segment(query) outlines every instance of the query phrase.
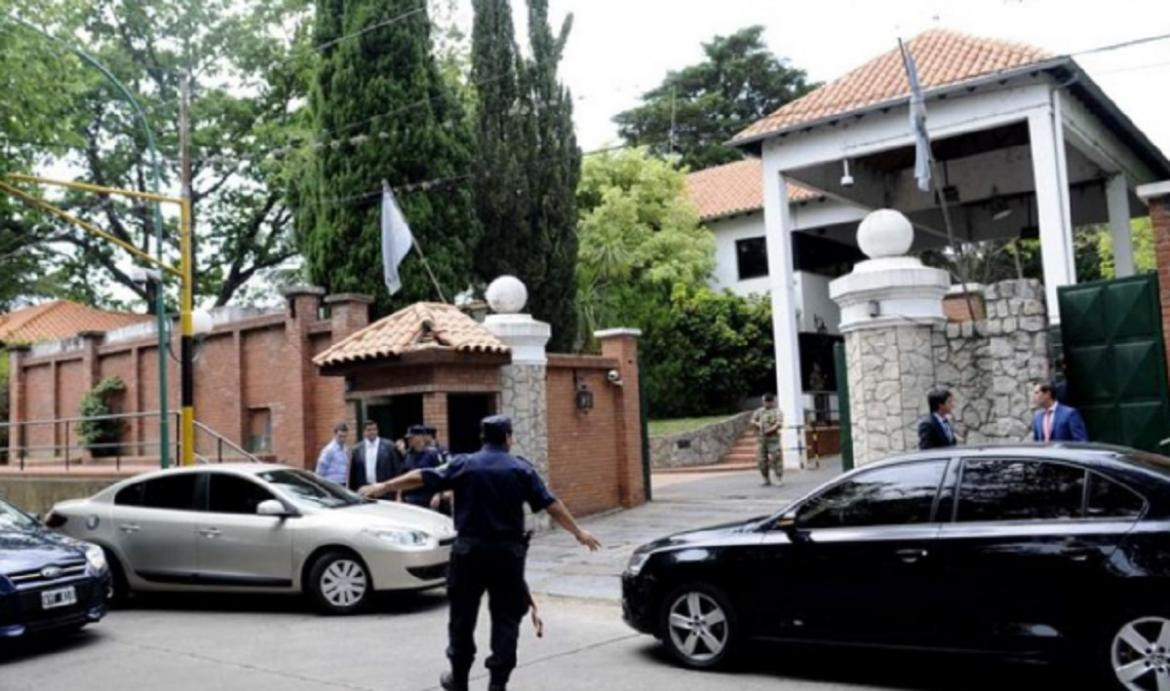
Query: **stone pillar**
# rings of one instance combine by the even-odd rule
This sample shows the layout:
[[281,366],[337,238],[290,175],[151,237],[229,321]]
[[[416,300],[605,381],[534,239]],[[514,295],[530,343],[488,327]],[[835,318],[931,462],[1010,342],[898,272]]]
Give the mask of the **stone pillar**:
[[614,384],[621,387],[618,399],[618,422],[617,426],[619,462],[619,498],[623,507],[629,508],[645,502],[645,477],[643,471],[643,441],[641,420],[642,416],[639,388],[638,351],[637,339],[642,335],[640,329],[616,328],[594,332],[594,336],[600,343],[603,356],[617,360],[619,379]]
[[1170,180],[1137,187],[1137,194],[1148,204],[1152,223],[1160,294],[1160,300],[1167,361],[1167,371],[1170,372]]
[[[9,378],[8,384],[9,408],[8,419],[3,422],[18,423],[27,419],[26,390],[25,382],[24,361],[28,356],[29,346],[21,344],[7,345],[9,364],[8,374]],[[14,465],[19,463],[19,456],[21,447],[25,446],[26,432],[20,424],[9,428],[7,462]]]
[[285,353],[290,364],[289,371],[279,374],[286,384],[288,393],[279,409],[276,404],[271,411],[272,423],[273,452],[282,460],[295,466],[308,467],[315,461],[316,450],[312,448],[314,412],[313,408],[312,383],[316,374],[309,336],[309,329],[318,319],[318,312],[325,289],[312,286],[294,286],[281,291],[288,303],[289,312],[285,322],[286,339]]
[[486,292],[488,302],[496,313],[485,317],[484,326],[511,349],[511,363],[500,368],[500,414],[511,417],[514,431],[514,453],[523,456],[533,464],[545,481],[549,481],[547,401],[547,357],[545,347],[551,336],[551,325],[519,312],[527,301],[527,290],[519,280],[508,275],[494,280]]
[[104,337],[104,331],[81,331],[77,335],[81,341],[83,358],[82,364],[84,380],[84,386],[87,391],[95,387],[100,381],[100,366],[97,350]]
[[858,263],[851,273],[830,283],[830,296],[841,306],[841,330],[845,339],[854,456],[857,466],[872,462],[894,453],[917,447],[916,421],[925,411],[926,394],[935,384],[932,338],[933,328],[944,323],[943,300],[950,281],[946,271],[925,267],[918,259],[905,256],[913,241],[913,227],[901,213],[883,208],[868,215],[862,222],[857,233],[859,247],[871,259]]

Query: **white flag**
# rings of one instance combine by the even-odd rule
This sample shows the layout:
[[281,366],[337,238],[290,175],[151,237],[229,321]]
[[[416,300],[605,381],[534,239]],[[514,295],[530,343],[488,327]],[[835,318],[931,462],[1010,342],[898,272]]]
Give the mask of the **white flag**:
[[926,114],[924,97],[918,76],[914,59],[908,48],[899,39],[899,43],[910,88],[909,115],[911,128],[915,138],[915,176],[919,189],[925,192],[931,190],[931,155],[929,139],[926,127]]
[[381,229],[382,251],[385,284],[390,296],[401,290],[401,282],[398,271],[399,266],[413,245],[414,240],[408,224],[399,207],[388,183],[383,179],[383,190],[381,210]]

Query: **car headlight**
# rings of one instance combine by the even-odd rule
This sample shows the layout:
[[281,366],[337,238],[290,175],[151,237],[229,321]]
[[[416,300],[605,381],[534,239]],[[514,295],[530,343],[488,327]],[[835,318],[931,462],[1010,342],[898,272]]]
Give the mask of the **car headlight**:
[[650,557],[652,553],[651,551],[635,551],[628,562],[626,570],[628,574],[634,576],[638,575]]
[[421,531],[405,530],[367,529],[365,533],[379,539],[390,543],[396,546],[407,547],[419,547],[426,546],[430,540],[430,536],[426,533]]
[[94,572],[100,574],[105,573],[108,568],[106,557],[102,548],[96,545],[88,544],[85,547],[85,554],[87,562]]

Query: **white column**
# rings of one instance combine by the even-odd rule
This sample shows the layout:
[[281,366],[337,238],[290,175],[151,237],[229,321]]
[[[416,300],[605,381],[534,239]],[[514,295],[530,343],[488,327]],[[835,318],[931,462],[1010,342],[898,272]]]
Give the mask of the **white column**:
[[1028,116],[1028,122],[1037,205],[1044,283],[1049,317],[1052,324],[1059,324],[1060,320],[1057,288],[1076,283],[1074,252],[1068,194],[1067,168],[1064,164],[1063,139],[1059,126],[1058,102],[1054,100],[1052,108],[1034,112]]
[[803,443],[799,436],[804,425],[804,411],[794,283],[791,233],[793,226],[787,194],[786,180],[769,156],[765,153],[763,164],[764,215],[776,361],[778,403],[784,417],[784,427],[781,440],[785,468],[799,468],[802,463],[801,450]]
[[1109,222],[1111,233],[1116,277],[1120,278],[1134,275],[1135,269],[1130,221],[1128,182],[1123,174],[1116,174],[1109,178],[1105,187]]

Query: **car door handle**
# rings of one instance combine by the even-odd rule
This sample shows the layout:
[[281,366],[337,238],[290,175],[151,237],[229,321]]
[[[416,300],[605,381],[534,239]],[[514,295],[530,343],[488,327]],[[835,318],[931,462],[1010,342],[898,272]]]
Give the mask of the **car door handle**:
[[199,531],[200,535],[209,539],[214,539],[221,535],[221,531],[216,528],[207,528],[205,529],[200,529]]
[[905,549],[897,550],[895,554],[904,564],[913,564],[928,556],[929,552],[925,549],[917,548],[913,548],[909,549]]
[[1071,561],[1078,563],[1088,563],[1095,553],[1095,550],[1087,547],[1076,547],[1069,550],[1066,554]]
[[140,531],[141,529],[139,525],[135,524],[121,524],[118,529],[125,534],[132,534]]

